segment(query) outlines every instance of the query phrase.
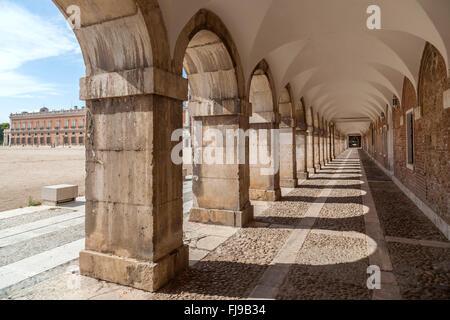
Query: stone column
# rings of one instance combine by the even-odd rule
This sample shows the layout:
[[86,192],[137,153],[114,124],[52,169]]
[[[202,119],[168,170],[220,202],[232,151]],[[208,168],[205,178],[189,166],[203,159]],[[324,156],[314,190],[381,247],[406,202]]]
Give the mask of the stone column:
[[[324,125],[321,125],[319,136],[320,138],[320,160],[320,166],[322,169],[325,165],[325,132],[323,126]],[[320,123],[322,124],[322,122]]]
[[330,140],[331,156],[331,160],[334,160],[336,158],[335,153],[335,143],[334,126],[333,124],[330,128]]
[[[297,166],[296,153],[297,149],[296,144],[296,135],[295,120],[291,118],[282,118],[280,125],[280,186],[287,188],[293,188],[297,187]],[[281,110],[281,104],[280,107]]]
[[327,121],[325,121],[324,126],[324,149],[325,147],[324,155],[324,159],[325,165],[329,163],[329,147],[328,132],[328,128]]
[[328,155],[329,161],[330,163],[333,159],[332,142],[332,127],[330,126],[328,126]]
[[297,127],[296,132],[296,156],[297,176],[298,180],[304,180],[308,178],[307,161],[307,144],[308,136],[307,131]]
[[[251,131],[250,136],[250,199],[260,201],[278,201],[281,197],[280,181],[279,160],[280,143],[277,140],[279,132],[279,126],[278,115],[273,112],[265,112],[264,115],[255,112],[250,119],[250,127]],[[266,159],[271,162],[266,164]]]
[[308,126],[308,128],[306,132],[306,147],[307,145],[306,152],[306,156],[307,162],[306,160],[307,166],[307,171],[310,175],[315,173],[314,160],[314,152],[315,154],[314,145],[314,127],[312,126]]
[[182,101],[187,99],[187,81],[179,76],[154,67],[102,74],[80,79],[81,100],[87,100],[86,187],[86,248],[80,254],[80,274],[149,291],[155,291],[188,267],[188,247],[183,244],[182,175],[182,165],[174,163],[171,156],[172,150],[179,142],[171,140],[173,131],[182,127]]
[[[209,102],[193,101],[189,102],[189,112],[193,119],[193,141],[194,151],[193,178],[193,207],[190,212],[190,221],[195,222],[216,224],[237,227],[243,227],[253,220],[253,208],[250,204],[249,197],[249,173],[248,150],[249,142],[244,132],[248,130],[248,116],[246,103],[239,99],[231,99],[225,102],[227,107],[216,105],[212,109]],[[202,152],[198,149],[202,145]],[[233,159],[228,159],[229,154]],[[223,113],[227,110],[228,114]]]
[[321,155],[320,148],[320,129],[317,127],[315,127],[314,130],[314,166],[315,172],[318,172],[320,169],[320,153]]

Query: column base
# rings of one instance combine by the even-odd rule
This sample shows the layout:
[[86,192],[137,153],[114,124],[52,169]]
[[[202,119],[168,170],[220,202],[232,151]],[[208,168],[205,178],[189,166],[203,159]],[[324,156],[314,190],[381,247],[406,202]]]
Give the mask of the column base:
[[298,181],[307,180],[309,177],[309,173],[307,172],[297,172]]
[[298,186],[297,181],[299,180],[295,179],[281,179],[280,182],[280,187],[287,188],[296,188]]
[[253,207],[249,204],[243,211],[236,211],[215,209],[193,208],[190,210],[189,221],[199,223],[221,225],[235,227],[244,227],[248,225],[253,219],[254,214]]
[[177,275],[189,267],[189,250],[188,246],[182,246],[170,254],[156,262],[144,261],[100,253],[94,251],[86,250],[80,252],[80,260],[79,258],[80,271],[82,275],[146,291],[155,292],[166,284]]
[[279,187],[278,189],[272,190],[266,190],[250,189],[249,192],[249,196],[250,200],[255,201],[272,201],[270,202],[279,201],[281,198],[281,190]]

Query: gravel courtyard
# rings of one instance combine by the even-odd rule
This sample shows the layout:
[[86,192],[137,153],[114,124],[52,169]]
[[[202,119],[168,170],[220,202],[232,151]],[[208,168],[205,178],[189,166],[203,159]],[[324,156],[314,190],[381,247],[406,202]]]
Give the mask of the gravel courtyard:
[[21,207],[27,207],[30,195],[34,200],[41,201],[41,188],[44,186],[62,184],[74,184],[79,186],[79,194],[84,195],[85,185],[85,148],[61,148],[57,149],[43,148],[8,148],[0,147],[0,170],[1,174],[0,183],[0,212]]

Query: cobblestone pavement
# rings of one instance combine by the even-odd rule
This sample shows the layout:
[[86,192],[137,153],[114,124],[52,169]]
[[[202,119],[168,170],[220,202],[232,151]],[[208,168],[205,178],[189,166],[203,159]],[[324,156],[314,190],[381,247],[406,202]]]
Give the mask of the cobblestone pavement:
[[364,152],[360,153],[362,162],[366,169],[369,168],[367,175],[371,191],[386,239],[389,252],[393,266],[393,272],[399,284],[401,294],[404,299],[450,299],[450,243],[445,237],[432,223],[377,166]]
[[[14,299],[254,299],[267,297],[279,299],[370,299],[392,297],[407,299],[450,298],[450,243],[380,170],[361,151],[349,150],[277,202],[268,205],[265,211],[256,215],[251,227],[242,229],[185,223],[185,241],[190,247],[190,268],[156,293],[150,293],[80,276],[76,258],[62,263],[34,276],[34,281],[24,280],[3,293],[3,298]],[[21,226],[23,221],[0,219],[0,295],[2,269],[14,263],[18,264],[36,255],[59,249],[49,244],[55,241],[62,245],[70,245],[80,236],[80,225],[67,227],[64,237],[58,237],[56,230],[41,235],[37,238],[10,240],[1,237],[1,233]],[[382,274],[381,285],[388,288],[381,295],[367,288],[368,266],[380,260]],[[33,223],[48,219],[48,211],[29,215]],[[184,187],[185,214],[190,206],[189,184]],[[380,229],[381,239],[373,240],[369,235]],[[50,219],[61,218],[70,213],[56,212]],[[365,205],[369,196],[373,198],[373,207]],[[16,251],[30,252],[13,258]],[[397,201],[386,200],[386,194]],[[372,214],[368,220],[368,212]]]

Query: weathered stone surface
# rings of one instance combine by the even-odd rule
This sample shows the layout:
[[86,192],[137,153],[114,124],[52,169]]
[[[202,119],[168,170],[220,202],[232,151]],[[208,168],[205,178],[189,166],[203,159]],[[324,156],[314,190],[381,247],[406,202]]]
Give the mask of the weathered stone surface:
[[80,80],[80,100],[89,100],[120,97],[136,95],[157,94],[173,98],[182,101],[187,99],[187,80],[179,76],[157,68],[151,67],[152,68],[139,69],[99,74],[94,75]]
[[296,146],[296,141],[295,128],[284,128],[280,130],[280,187],[296,188],[297,184],[297,175]]
[[206,223],[210,223],[220,225],[238,227],[246,227],[253,219],[253,207],[249,204],[244,210],[240,211],[235,211],[215,209],[196,208],[192,208],[190,212],[189,221],[193,222]]
[[80,254],[80,266],[81,274],[99,279],[117,283],[135,288],[153,292],[159,289],[171,279],[186,269],[188,265],[188,260],[189,250],[187,246],[183,246],[156,262],[137,260],[89,251],[82,251]]

